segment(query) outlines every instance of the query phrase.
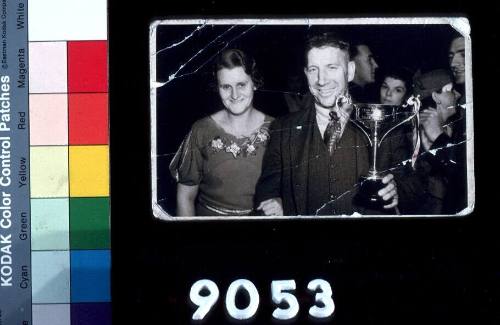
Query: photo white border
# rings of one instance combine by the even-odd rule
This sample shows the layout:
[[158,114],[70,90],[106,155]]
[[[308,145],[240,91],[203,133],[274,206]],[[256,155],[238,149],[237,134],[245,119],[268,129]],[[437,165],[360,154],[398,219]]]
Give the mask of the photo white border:
[[[475,205],[474,145],[473,118],[473,101],[472,56],[470,29],[469,19],[463,17],[371,17],[369,18],[311,18],[269,19],[178,19],[155,20],[151,23],[149,32],[150,92],[151,168],[152,209],[154,217],[162,220],[171,221],[246,220],[286,220],[291,219],[295,220],[306,219],[316,220],[323,219],[383,219],[456,217],[463,217],[472,213]],[[466,141],[467,163],[467,207],[455,215],[363,215],[356,213],[352,215],[310,216],[200,216],[189,217],[169,215],[157,202],[157,159],[156,141],[157,137],[156,122],[156,89],[163,84],[156,81],[156,35],[158,26],[165,25],[232,25],[370,25],[413,25],[438,24],[449,25],[462,35],[465,39],[466,97],[469,101],[466,105]]]

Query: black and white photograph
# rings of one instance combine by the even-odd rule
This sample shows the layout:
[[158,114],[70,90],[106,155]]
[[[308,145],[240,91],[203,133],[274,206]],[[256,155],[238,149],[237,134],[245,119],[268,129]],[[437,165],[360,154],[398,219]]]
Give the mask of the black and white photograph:
[[473,160],[472,94],[470,28],[467,18],[365,19],[321,19],[161,20],[151,23],[150,30],[152,201],[155,217],[165,220],[226,219],[384,217],[419,216],[465,216],[473,211],[475,198]]

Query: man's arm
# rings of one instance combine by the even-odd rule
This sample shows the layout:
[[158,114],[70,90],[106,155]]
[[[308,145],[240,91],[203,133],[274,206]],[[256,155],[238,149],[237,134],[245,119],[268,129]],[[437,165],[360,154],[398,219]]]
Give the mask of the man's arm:
[[[432,152],[425,155],[425,159],[430,163],[433,168],[448,179],[459,177],[463,175],[464,164],[466,160],[465,147],[463,144],[465,129],[464,120],[460,118],[461,113],[457,112],[445,122],[441,120],[436,109],[427,109],[421,113],[421,122],[423,130],[430,140],[430,147],[424,149]],[[451,136],[444,131],[443,123],[453,124],[452,132]],[[455,144],[453,139],[455,137]],[[459,117],[457,120],[455,117]]]
[[435,152],[433,153],[426,154],[426,159],[432,166],[436,170],[443,174],[447,179],[451,179],[455,177],[463,177],[464,168],[466,159],[465,156],[465,144],[461,143],[454,143],[452,138],[443,133],[431,144],[430,151]]
[[281,201],[281,186],[283,169],[281,148],[282,130],[282,124],[280,119],[276,119],[272,124],[270,128],[270,139],[263,158],[262,168],[262,172],[256,187],[256,192],[254,201],[255,205],[258,210],[263,210],[266,215],[271,214],[279,214],[280,209],[281,207],[281,215],[283,212]]
[[387,166],[394,177],[393,181],[396,188],[396,196],[398,200],[398,206],[402,213],[412,214],[422,203],[424,199],[425,187],[420,176],[415,172],[410,163],[413,150],[411,142],[411,136],[408,130],[404,126],[394,131],[389,136],[386,141],[390,152],[386,153],[390,159],[386,162]]

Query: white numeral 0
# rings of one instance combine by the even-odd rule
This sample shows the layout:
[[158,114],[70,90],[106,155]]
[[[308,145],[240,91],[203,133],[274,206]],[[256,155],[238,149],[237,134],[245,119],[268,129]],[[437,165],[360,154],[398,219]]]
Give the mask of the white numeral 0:
[[[231,283],[227,291],[225,303],[228,314],[233,318],[239,320],[244,320],[249,319],[254,316],[258,308],[259,304],[259,295],[257,289],[251,281],[244,279],[238,279]],[[246,308],[242,309],[237,308],[235,303],[235,299],[237,292],[241,289],[246,290],[249,296],[249,304]]]
[[[192,320],[202,320],[206,316],[218,299],[219,295],[219,291],[217,286],[212,280],[202,279],[193,284],[190,291],[190,299],[193,303],[199,307],[192,316]],[[209,292],[207,296],[202,296],[201,293],[203,290],[207,290]]]
[[271,285],[272,299],[274,303],[278,305],[284,301],[289,307],[285,309],[277,308],[273,311],[272,315],[275,319],[282,320],[288,320],[294,318],[298,314],[299,310],[299,305],[296,297],[292,294],[283,291],[292,291],[296,289],[296,284],[294,280],[281,280],[279,281],[272,281]]
[[332,290],[330,285],[327,281],[320,279],[316,279],[309,282],[307,287],[310,292],[316,293],[315,298],[315,302],[323,305],[323,307],[319,307],[315,305],[309,309],[309,313],[312,317],[319,318],[326,318],[332,315],[335,309],[335,306],[332,297]]

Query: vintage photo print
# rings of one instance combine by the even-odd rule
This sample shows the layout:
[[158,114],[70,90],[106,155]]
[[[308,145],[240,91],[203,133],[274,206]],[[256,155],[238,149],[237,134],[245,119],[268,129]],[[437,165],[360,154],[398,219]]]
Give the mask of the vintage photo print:
[[407,217],[464,216],[473,212],[475,197],[473,131],[473,106],[470,26],[466,18],[348,18],[342,19],[199,19],[154,21],[150,27],[151,151],[152,210],[156,218],[166,220],[203,220],[309,218]]

